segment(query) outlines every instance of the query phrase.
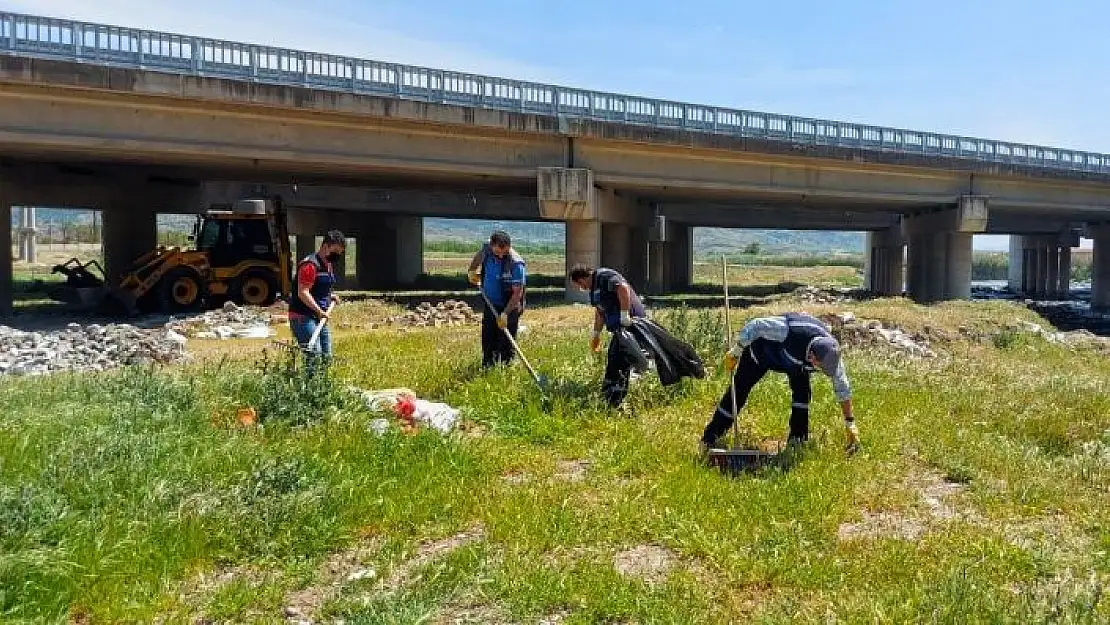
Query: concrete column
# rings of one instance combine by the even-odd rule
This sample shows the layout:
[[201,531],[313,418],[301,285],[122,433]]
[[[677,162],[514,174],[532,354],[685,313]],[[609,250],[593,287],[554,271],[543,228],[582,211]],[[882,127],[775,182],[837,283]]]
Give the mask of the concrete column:
[[408,215],[374,215],[361,216],[357,228],[353,230],[357,243],[356,266],[356,285],[360,290],[383,290],[414,283],[423,270],[423,233],[421,217]]
[[1060,247],[1059,254],[1059,273],[1057,287],[1057,299],[1067,299],[1070,295],[1070,279],[1072,267],[1071,260],[1071,245],[1065,244]]
[[0,256],[0,317],[10,316],[13,311],[14,285],[13,286],[12,246],[11,207],[4,198],[0,195],[0,241],[3,241],[4,248]]
[[1102,310],[1110,310],[1110,224],[1106,224],[1091,229],[1091,237],[1093,241],[1092,276],[1092,297],[1091,304],[1093,309]]
[[1031,297],[1035,288],[1036,258],[1036,253],[1031,237],[1022,237],[1023,241],[1022,257],[1021,292],[1024,297]]
[[18,207],[19,221],[19,225],[16,234],[17,257],[19,261],[24,262],[27,260],[26,233],[28,226],[28,213],[26,207]]
[[1046,299],[1054,299],[1058,297],[1060,268],[1059,263],[1060,250],[1059,243],[1054,241],[1050,245],[1046,246],[1048,260],[1045,287],[1045,295]]
[[900,295],[903,287],[903,248],[904,242],[899,229],[890,229],[885,231],[867,233],[867,248],[870,252],[865,255],[865,289],[880,295]]
[[26,245],[25,260],[29,263],[33,263],[37,262],[37,230],[36,209],[33,207],[25,207],[27,218],[27,226],[25,232],[25,247]]
[[626,273],[624,274],[638,292],[648,287],[648,257],[649,253],[648,234],[648,229],[641,227],[629,227],[629,254]]
[[133,262],[144,254],[154,249],[157,244],[157,223],[155,210],[146,206],[132,208],[124,206],[106,208],[102,211],[103,225],[103,245],[104,267],[109,283],[114,283],[125,274]]
[[668,242],[669,269],[670,273],[667,287],[669,291],[679,291],[688,289],[693,283],[693,228],[685,224],[673,224],[669,225]]
[[1049,254],[1049,249],[1042,239],[1036,250],[1036,261],[1035,288],[1034,295],[1036,299],[1043,299],[1046,297],[1048,284],[1047,278],[1048,274]]
[[423,218],[419,216],[394,216],[395,231],[398,242],[399,250],[396,267],[396,279],[400,285],[413,285],[423,272]]
[[1008,272],[1007,276],[1008,288],[1013,291],[1019,292],[1023,289],[1024,261],[1024,238],[1020,235],[1009,235]]
[[902,234],[909,240],[910,272],[908,289],[913,299],[921,304],[950,299],[967,299],[970,295],[972,234],[985,231],[988,217],[987,197],[966,195],[959,197],[955,208],[905,217],[902,222]]
[[570,280],[570,271],[576,264],[582,264],[593,269],[603,265],[602,254],[603,228],[601,222],[596,220],[571,220],[566,222],[565,237],[566,290],[568,301],[584,302],[588,301],[588,293],[579,290]]
[[927,237],[921,236],[914,236],[909,238],[907,249],[907,290],[911,299],[918,302],[925,301],[927,293],[925,271],[927,253],[926,249],[928,244]]
[[971,291],[973,235],[969,233],[954,232],[940,235],[946,241],[945,278],[945,287],[941,298],[946,299],[970,299]]

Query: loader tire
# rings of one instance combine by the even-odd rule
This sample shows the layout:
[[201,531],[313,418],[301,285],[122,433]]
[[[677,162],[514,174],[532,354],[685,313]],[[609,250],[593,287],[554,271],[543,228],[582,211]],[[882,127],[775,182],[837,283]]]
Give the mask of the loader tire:
[[197,272],[187,267],[178,267],[168,272],[159,283],[161,305],[162,311],[167,314],[174,314],[199,311],[202,307],[206,293],[205,284]]
[[277,277],[274,272],[258,268],[254,268],[245,271],[230,284],[229,295],[236,304],[265,307],[272,305],[276,300],[279,287]]

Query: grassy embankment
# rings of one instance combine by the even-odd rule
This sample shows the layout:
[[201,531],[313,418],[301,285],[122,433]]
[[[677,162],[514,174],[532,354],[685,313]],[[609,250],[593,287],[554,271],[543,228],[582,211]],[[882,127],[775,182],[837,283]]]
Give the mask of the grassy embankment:
[[[560,616],[563,623],[630,622],[1041,622],[1048,617],[1086,623],[1110,618],[1101,590],[1108,581],[1110,457],[1110,361],[1009,332],[979,344],[958,339],[934,346],[942,357],[911,362],[880,351],[853,349],[846,355],[866,451],[846,460],[841,451],[841,423],[826,379],[815,379],[813,446],[791,470],[729,480],[693,462],[696,439],[725,383],[721,374],[665,390],[650,376],[632,390],[635,417],[612,415],[594,402],[602,366],[587,351],[588,312],[571,306],[529,312],[522,344],[537,367],[558,382],[547,410],[521,366],[482,375],[477,369],[477,329],[366,330],[390,310],[359,302],[341,312],[338,379],[365,388],[406,387],[464,409],[468,428],[456,435],[371,433],[365,410],[320,388],[290,392],[295,379],[278,370],[265,374],[244,354],[177,369],[0,381],[0,615],[5,622],[282,622],[285,607],[346,623],[529,622]],[[1035,320],[1031,312],[1006,303],[956,303],[927,307],[883,299],[846,306],[858,315],[923,328],[987,330],[1008,319]],[[770,376],[753,394],[749,411],[759,435],[783,436],[790,398],[784,379]],[[666,323],[695,342],[713,364],[720,354],[720,327],[713,311]],[[753,315],[795,306],[817,314],[837,307],[780,301],[734,313],[734,326]],[[265,427],[238,427],[232,415],[243,404],[259,407]]]

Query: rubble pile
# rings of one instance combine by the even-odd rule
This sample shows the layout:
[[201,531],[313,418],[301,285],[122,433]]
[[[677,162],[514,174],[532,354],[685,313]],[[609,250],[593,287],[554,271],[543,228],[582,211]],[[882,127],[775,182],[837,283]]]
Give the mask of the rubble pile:
[[63,371],[100,371],[128,365],[179,362],[187,359],[188,355],[184,348],[186,339],[171,330],[144,330],[128,324],[86,325],[71,323],[64,330],[45,332],[26,332],[0,325],[0,375],[40,375]]
[[924,331],[910,334],[899,328],[886,326],[880,320],[859,320],[851,311],[835,314],[825,315],[820,318],[831,327],[831,332],[842,345],[864,347],[887,347],[912,358],[934,358],[937,354],[931,349],[933,344],[951,340],[942,330],[927,327]]
[[433,327],[467,325],[481,322],[482,313],[474,310],[464,301],[448,300],[434,305],[427,302],[422,302],[414,309],[392,319],[393,324],[404,327]]
[[188,338],[209,339],[250,338],[267,338],[277,334],[269,327],[273,322],[284,321],[285,317],[272,314],[269,310],[256,308],[240,307],[229,301],[219,310],[213,310],[197,315],[184,318],[171,318],[164,326]]
[[1039,336],[1049,343],[1061,344],[1070,347],[1079,347],[1100,348],[1104,350],[1110,350],[1110,337],[1100,336],[1086,329],[1066,331],[1055,331],[1047,329],[1035,323],[1027,322],[1022,322],[1016,327],[1010,326],[1005,330],[1022,332]]
[[833,289],[823,290],[819,288],[811,286],[803,286],[794,290],[792,295],[805,302],[824,304],[845,303],[853,300],[850,289]]

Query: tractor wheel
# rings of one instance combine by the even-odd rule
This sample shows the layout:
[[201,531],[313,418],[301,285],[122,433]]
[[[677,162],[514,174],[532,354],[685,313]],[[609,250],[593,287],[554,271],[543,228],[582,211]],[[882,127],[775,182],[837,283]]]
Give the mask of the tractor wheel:
[[276,300],[279,287],[277,277],[274,272],[257,268],[246,271],[233,281],[229,289],[229,295],[235,303],[242,305],[259,306],[264,307],[272,305]]
[[161,305],[163,313],[170,314],[199,311],[202,307],[206,291],[204,283],[200,275],[194,270],[187,267],[178,267],[166,273],[160,283]]

